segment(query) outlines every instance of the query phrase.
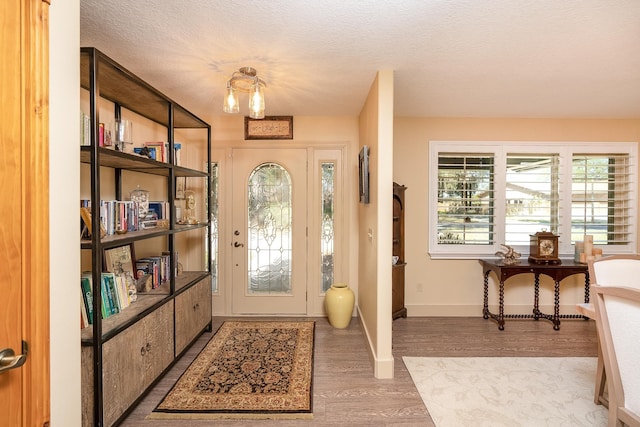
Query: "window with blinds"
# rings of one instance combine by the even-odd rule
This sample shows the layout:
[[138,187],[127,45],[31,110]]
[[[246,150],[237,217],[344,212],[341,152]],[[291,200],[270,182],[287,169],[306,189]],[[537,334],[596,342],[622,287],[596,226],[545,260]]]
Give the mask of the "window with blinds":
[[488,155],[452,153],[439,153],[438,158],[438,205],[437,214],[438,218],[437,231],[439,244],[491,245],[494,241],[494,217],[493,213],[494,199],[493,189],[494,175],[494,160],[493,155]]
[[558,232],[560,222],[559,207],[559,185],[560,181],[559,160],[559,154],[507,154],[506,163],[505,194],[505,242],[509,245],[529,245],[530,235],[542,230]]
[[632,209],[637,203],[632,197],[632,182],[630,174],[630,158],[627,153],[594,155],[586,154],[574,154],[572,164],[571,210],[572,220],[571,231],[572,241],[583,240],[584,234],[593,235],[594,245],[622,245],[629,244],[632,239]]
[[560,253],[568,257],[574,254],[574,242],[583,240],[585,234],[593,235],[595,245],[600,246],[605,254],[620,253],[636,253],[637,190],[636,143],[470,142],[436,141],[430,143],[430,163],[429,254],[436,258],[476,258],[482,256],[492,256],[505,245],[511,246],[524,255],[528,253],[530,235],[546,230],[559,235]]

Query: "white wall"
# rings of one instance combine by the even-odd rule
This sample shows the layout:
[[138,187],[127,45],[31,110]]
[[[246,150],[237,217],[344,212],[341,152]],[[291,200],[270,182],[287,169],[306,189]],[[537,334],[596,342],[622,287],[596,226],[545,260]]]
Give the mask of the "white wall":
[[79,289],[80,254],[79,243],[79,134],[79,59],[80,7],[79,0],[51,1],[50,12],[50,131],[49,139],[50,151],[50,295],[51,426],[75,427],[81,425]]

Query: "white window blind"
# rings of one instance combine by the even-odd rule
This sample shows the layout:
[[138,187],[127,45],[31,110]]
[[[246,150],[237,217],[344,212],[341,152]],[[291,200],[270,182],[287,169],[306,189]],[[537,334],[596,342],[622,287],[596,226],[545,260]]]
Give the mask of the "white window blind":
[[559,154],[519,154],[507,154],[506,162],[505,207],[505,242],[509,245],[528,245],[531,234],[544,230],[557,233],[560,225],[559,198],[559,185],[560,181]]
[[494,241],[493,207],[494,203],[494,162],[493,155],[489,154],[439,153],[438,158],[438,244],[492,245]]
[[559,235],[560,253],[566,257],[574,256],[574,241],[584,239],[585,234],[594,235],[594,244],[602,249],[605,254],[622,253],[635,253],[637,237],[637,159],[637,143],[519,142],[459,141],[431,141],[430,145],[429,254],[435,258],[475,258],[494,255],[505,244],[512,246],[524,256],[528,254],[530,234],[545,230]]
[[630,158],[628,154],[619,153],[617,154],[574,154],[572,168],[572,224],[571,231],[572,241],[581,240],[585,234],[593,235],[595,245],[625,245],[630,243],[632,239],[632,209],[637,203],[632,197],[632,182],[630,174]]

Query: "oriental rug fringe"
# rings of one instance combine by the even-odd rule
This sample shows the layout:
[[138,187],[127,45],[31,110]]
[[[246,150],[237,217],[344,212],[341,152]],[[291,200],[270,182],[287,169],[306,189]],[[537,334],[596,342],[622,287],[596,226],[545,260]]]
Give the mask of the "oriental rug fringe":
[[159,419],[213,419],[217,418],[272,419],[312,418],[313,345],[315,322],[309,321],[226,321],[220,328],[148,418]]

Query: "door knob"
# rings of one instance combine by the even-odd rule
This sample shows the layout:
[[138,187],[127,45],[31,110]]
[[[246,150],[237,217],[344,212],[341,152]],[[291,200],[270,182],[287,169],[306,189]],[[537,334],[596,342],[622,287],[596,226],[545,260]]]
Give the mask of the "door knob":
[[27,344],[24,340],[22,343],[22,350],[23,354],[15,355],[14,349],[7,348],[0,350],[0,373],[22,366],[26,362],[27,356]]
[[240,243],[236,241],[235,243],[234,241],[234,247],[242,247],[245,245],[242,243]]

